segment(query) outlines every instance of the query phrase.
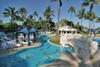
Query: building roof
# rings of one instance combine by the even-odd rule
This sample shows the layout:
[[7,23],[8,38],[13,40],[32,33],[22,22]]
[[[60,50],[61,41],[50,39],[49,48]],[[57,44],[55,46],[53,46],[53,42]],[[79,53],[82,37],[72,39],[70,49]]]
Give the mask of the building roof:
[[59,27],[59,29],[57,30],[62,31],[76,31],[78,30],[69,26],[62,26],[64,27]]

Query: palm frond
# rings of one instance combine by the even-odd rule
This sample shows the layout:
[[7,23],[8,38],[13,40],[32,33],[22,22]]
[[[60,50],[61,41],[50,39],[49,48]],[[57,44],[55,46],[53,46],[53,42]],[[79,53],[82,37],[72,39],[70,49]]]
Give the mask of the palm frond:
[[76,14],[75,8],[72,6],[68,9],[68,13],[71,13],[69,12]]

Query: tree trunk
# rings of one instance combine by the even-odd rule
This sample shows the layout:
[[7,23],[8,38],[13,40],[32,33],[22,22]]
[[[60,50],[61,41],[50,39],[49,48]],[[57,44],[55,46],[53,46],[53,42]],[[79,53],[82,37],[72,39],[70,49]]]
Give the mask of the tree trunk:
[[89,37],[90,35],[90,20],[89,22]]
[[93,29],[92,27],[93,31],[94,37],[95,35],[95,22],[93,20],[93,27],[92,25]]
[[82,19],[81,17],[81,27],[82,25],[83,17]]
[[11,33],[13,31],[12,26],[13,20],[13,16],[11,16]]
[[18,43],[18,32],[16,30],[16,43]]
[[34,42],[36,42],[36,33],[33,33],[34,37]]
[[28,44],[30,47],[30,35],[29,30],[31,29],[28,29],[28,36],[27,34],[28,38]]
[[[72,24],[71,23],[70,30],[70,34],[71,32]],[[70,15],[70,20],[71,22],[72,13]]]
[[58,1],[58,23],[57,21],[58,25],[56,26],[57,34],[58,34],[59,23],[60,19],[60,6]]
[[[93,6],[94,2],[92,0],[90,3],[90,18],[92,14]],[[89,23],[90,31],[89,35],[90,33],[90,37],[92,33],[91,31],[92,25],[90,21]]]
[[89,21],[89,36],[93,35],[92,34],[92,31],[91,33],[92,29],[91,31],[92,27],[91,21]]

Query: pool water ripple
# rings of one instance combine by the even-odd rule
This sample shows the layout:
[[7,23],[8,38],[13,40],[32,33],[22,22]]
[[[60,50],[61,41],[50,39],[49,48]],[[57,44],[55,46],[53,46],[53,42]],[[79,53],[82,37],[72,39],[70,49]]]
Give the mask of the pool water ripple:
[[59,57],[61,54],[60,47],[55,46],[51,44],[48,42],[45,43],[40,47],[27,48],[12,54],[7,56],[1,57],[0,58],[0,67],[37,67],[41,65],[53,62],[59,59]]

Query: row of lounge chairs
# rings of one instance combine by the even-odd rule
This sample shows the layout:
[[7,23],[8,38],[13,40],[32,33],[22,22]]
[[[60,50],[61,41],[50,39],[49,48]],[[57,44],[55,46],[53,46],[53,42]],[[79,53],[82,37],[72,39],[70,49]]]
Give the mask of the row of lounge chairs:
[[[21,46],[26,45],[28,44],[27,39],[25,41],[25,38],[21,36],[18,37],[18,43],[16,42],[16,38],[12,39],[13,38],[7,37],[4,33],[0,33],[0,49],[9,49],[21,47]],[[34,42],[32,40],[33,38],[31,36],[30,41],[30,43]],[[24,40],[23,41],[23,39],[24,39]]]

